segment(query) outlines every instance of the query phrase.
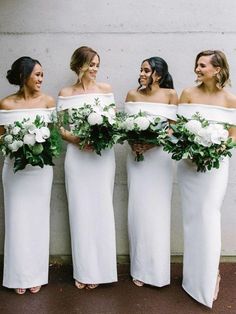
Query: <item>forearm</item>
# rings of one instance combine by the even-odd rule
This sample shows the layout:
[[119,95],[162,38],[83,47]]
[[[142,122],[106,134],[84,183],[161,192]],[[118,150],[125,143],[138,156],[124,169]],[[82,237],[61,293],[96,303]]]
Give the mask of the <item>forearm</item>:
[[60,133],[63,139],[70,143],[75,144],[79,144],[80,141],[79,137],[74,135],[69,131],[62,127],[60,129]]

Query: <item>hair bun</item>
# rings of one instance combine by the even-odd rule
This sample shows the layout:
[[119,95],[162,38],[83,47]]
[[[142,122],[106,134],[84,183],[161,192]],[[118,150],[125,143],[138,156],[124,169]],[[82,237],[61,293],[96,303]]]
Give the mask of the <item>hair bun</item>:
[[20,85],[20,78],[18,77],[17,76],[12,69],[11,69],[7,71],[7,73],[6,77],[10,84],[16,85]]

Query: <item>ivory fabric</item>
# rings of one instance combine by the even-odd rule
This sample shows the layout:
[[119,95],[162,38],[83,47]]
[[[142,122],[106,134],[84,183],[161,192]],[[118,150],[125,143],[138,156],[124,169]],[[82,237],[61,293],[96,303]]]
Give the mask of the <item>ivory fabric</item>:
[[[220,168],[204,172],[196,172],[196,166],[189,160],[181,160],[178,164],[178,169],[177,173],[182,203],[184,238],[184,250],[183,287],[188,294],[201,303],[212,308],[214,294],[217,278],[221,248],[221,208],[227,187],[229,162],[228,158],[224,158],[221,163]],[[184,116],[189,119],[197,112],[204,118],[213,122],[220,122],[236,124],[236,110],[222,107],[202,104],[180,104],[177,113]]]
[[[7,157],[4,162],[2,176],[4,195],[5,223],[4,263],[3,286],[10,288],[28,288],[42,285],[48,283],[49,252],[49,229],[50,207],[51,190],[53,175],[53,170],[51,166],[46,166],[42,167],[27,165],[25,169],[14,173],[13,166],[14,161]],[[53,109],[48,109],[40,108],[38,109],[6,110],[0,110],[0,125],[7,125],[24,118],[30,118],[34,119],[37,115],[43,116],[48,123]]]
[[[173,162],[169,154],[163,151],[162,147],[155,147],[144,153],[144,161],[138,162],[134,160],[134,155],[130,149],[127,160],[128,189],[129,193],[128,208],[128,227],[131,267],[131,276],[147,284],[160,287],[170,284],[170,224],[171,202],[173,175]],[[137,114],[140,110],[145,111],[148,115],[159,117],[163,120],[171,119],[176,121],[176,106],[158,103],[138,102],[127,102],[125,105],[125,111],[130,114]]]
[[[66,189],[68,202],[70,226],[73,267],[73,275],[74,279],[82,283],[93,284],[107,283],[117,281],[116,251],[115,236],[114,214],[113,209],[113,195],[115,168],[115,158],[113,149],[102,150],[101,157],[94,152],[82,151],[76,145],[68,144],[65,161],[65,171]],[[101,105],[104,106],[115,102],[113,94],[83,94],[66,97],[59,97],[57,106],[59,111],[74,108],[78,108],[86,104],[95,104],[95,99],[99,99]]]

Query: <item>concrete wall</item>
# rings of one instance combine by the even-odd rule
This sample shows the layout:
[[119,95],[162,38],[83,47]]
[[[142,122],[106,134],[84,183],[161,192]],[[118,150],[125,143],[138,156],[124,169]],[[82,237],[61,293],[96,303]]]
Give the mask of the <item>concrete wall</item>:
[[[168,63],[170,72],[173,76],[177,92],[180,93],[183,88],[194,84],[194,78],[193,67],[196,54],[203,49],[222,49],[226,54],[231,67],[232,91],[236,93],[236,43],[235,39],[236,27],[235,12],[236,4],[234,0],[223,1],[207,0],[179,0],[153,1],[129,0],[123,1],[101,0],[97,1],[89,0],[41,0],[37,1],[23,0],[0,0],[0,98],[15,91],[14,87],[8,84],[5,75],[11,64],[18,57],[28,55],[38,59],[43,65],[45,73],[44,91],[56,97],[61,88],[75,81],[75,76],[69,69],[69,62],[72,52],[81,45],[89,45],[98,51],[101,57],[101,66],[98,80],[110,82],[113,87],[118,106],[122,106],[128,90],[136,86],[141,61],[145,58],[156,55],[163,56]],[[65,255],[70,254],[70,245],[66,197],[64,188],[63,157],[56,162],[52,199],[51,228],[51,254]],[[117,249],[120,256],[128,253],[126,217],[127,213],[127,192],[125,167],[126,147],[116,146],[117,170],[114,198],[117,235]],[[236,255],[236,212],[235,208],[236,196],[236,157],[235,153],[230,165],[230,177],[228,189],[222,211],[222,236],[223,244],[222,255]],[[172,223],[172,254],[181,254],[183,248],[180,203],[176,181],[174,187]],[[3,251],[3,205],[1,200],[0,215],[0,255]]]

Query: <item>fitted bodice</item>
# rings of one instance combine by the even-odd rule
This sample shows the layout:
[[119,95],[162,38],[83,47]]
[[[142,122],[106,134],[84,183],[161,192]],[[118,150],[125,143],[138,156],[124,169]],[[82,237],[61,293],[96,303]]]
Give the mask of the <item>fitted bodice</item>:
[[67,110],[65,109],[79,108],[83,106],[85,104],[87,104],[94,105],[97,100],[102,107],[115,103],[113,93],[102,94],[98,93],[92,93],[90,94],[81,94],[70,96],[60,96],[58,97],[57,108],[58,111]]
[[162,118],[164,120],[170,119],[171,120],[176,120],[176,113],[177,107],[176,105],[160,103],[144,102],[126,102],[125,105],[125,112],[129,113],[130,114],[137,114],[141,111],[147,113],[148,115],[155,116]]
[[199,113],[202,117],[210,121],[219,122],[223,123],[236,124],[236,109],[232,108],[228,108],[217,106],[205,104],[187,104],[183,103],[178,106],[177,114],[185,117],[190,120],[195,113]]
[[43,118],[45,122],[51,122],[52,120],[52,113],[55,109],[55,107],[51,107],[53,108],[36,108],[22,109],[4,110],[0,110],[0,125],[8,125],[13,123],[16,121],[21,121],[24,119],[29,119],[33,120],[35,119],[37,115]]

